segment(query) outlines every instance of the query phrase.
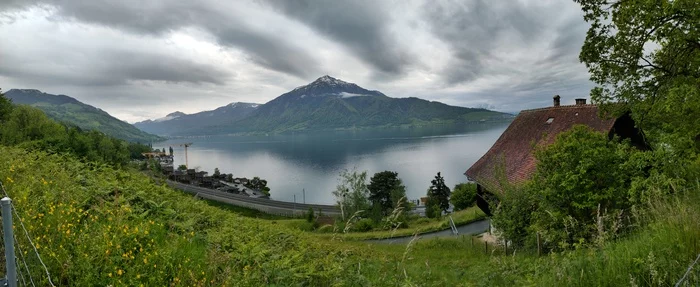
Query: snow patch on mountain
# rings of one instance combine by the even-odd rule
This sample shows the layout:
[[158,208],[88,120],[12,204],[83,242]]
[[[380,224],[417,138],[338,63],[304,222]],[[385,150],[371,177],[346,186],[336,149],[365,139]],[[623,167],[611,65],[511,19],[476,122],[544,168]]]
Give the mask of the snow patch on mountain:
[[169,114],[164,117],[153,120],[153,122],[162,122],[174,119],[184,115],[186,115],[187,114],[178,111],[170,114]]
[[360,94],[344,92],[342,92],[339,94],[341,97],[342,98],[361,97],[364,96],[370,96],[372,95],[364,94]]

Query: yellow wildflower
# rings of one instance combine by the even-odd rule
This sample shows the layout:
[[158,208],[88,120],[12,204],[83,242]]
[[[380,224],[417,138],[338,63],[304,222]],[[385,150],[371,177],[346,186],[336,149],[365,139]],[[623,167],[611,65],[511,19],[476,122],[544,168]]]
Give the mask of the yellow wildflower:
[[120,277],[123,273],[123,272],[120,268],[117,272],[117,273]]

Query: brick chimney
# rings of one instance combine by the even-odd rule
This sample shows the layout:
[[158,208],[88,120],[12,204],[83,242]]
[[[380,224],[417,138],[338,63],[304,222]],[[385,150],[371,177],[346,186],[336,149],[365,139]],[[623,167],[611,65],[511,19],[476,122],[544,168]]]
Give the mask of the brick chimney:
[[555,95],[553,98],[553,106],[560,106],[560,99],[561,97],[559,95]]
[[586,99],[584,98],[577,98],[576,100],[575,98],[576,104],[577,105],[586,105]]

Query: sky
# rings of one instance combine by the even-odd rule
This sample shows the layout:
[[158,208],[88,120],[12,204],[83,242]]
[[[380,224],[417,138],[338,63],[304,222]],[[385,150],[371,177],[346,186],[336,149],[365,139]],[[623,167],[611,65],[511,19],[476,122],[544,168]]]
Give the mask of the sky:
[[142,0],[1,0],[0,5],[0,88],[5,91],[14,88],[38,89],[51,94],[64,94],[102,109],[123,120],[133,122],[161,117],[175,111],[190,113],[213,109],[234,102],[264,103],[296,87],[307,84],[326,74],[393,97],[417,97],[459,106],[486,108],[508,112],[551,105],[553,94],[562,95],[562,104],[572,104],[575,98],[587,97],[592,86],[587,69],[577,58],[588,28],[578,3],[564,0],[518,0],[500,1],[478,0],[361,0],[337,1],[307,0],[196,1]]

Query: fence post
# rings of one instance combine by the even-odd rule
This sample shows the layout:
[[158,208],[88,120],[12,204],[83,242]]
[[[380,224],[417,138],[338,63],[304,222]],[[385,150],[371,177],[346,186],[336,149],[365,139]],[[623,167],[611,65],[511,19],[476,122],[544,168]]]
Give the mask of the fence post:
[[0,200],[0,204],[2,207],[2,221],[4,236],[4,242],[6,262],[6,270],[7,286],[12,287],[17,287],[17,276],[14,247],[14,242],[11,204],[11,200],[9,197],[5,197]]

